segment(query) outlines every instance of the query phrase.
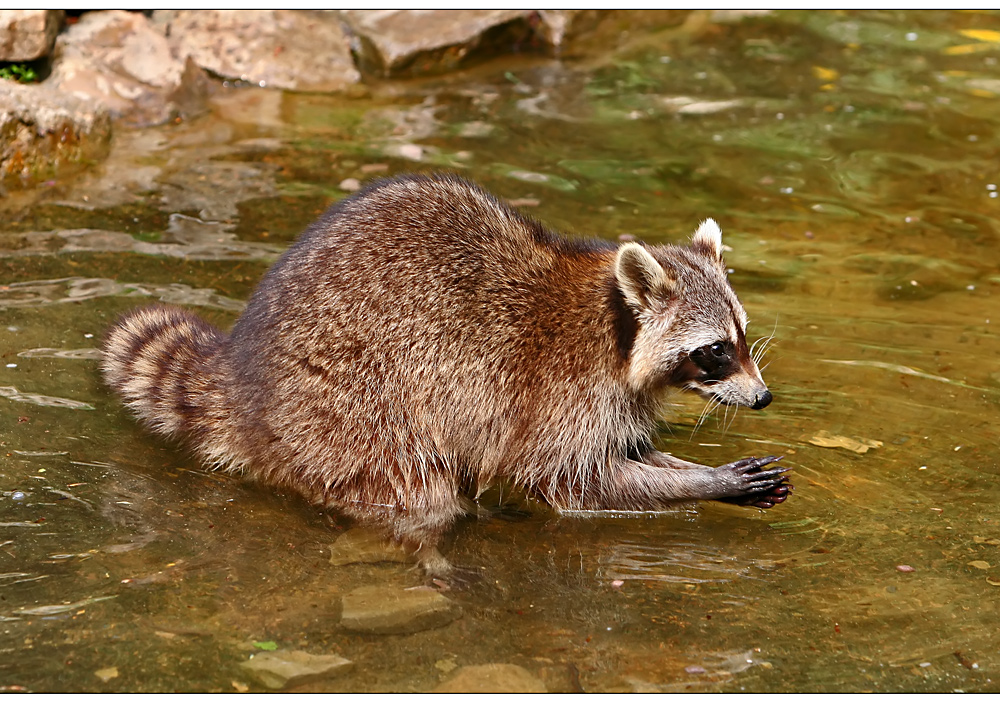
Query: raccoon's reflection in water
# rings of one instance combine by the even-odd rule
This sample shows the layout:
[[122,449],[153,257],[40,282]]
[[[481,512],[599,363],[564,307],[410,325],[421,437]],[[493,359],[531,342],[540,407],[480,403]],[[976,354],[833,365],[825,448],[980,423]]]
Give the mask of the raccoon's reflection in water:
[[707,583],[721,583],[740,578],[753,578],[752,573],[757,562],[694,540],[679,535],[675,541],[655,545],[631,541],[618,542],[610,546],[599,558],[602,577],[614,580],[641,580],[696,584]]

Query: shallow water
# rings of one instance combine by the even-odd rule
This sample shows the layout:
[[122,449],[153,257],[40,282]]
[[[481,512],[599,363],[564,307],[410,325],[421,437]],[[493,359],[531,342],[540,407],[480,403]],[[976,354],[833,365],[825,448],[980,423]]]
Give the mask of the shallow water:
[[[61,691],[261,690],[238,666],[265,643],[351,659],[353,672],[296,690],[427,691],[460,665],[514,662],[542,679],[552,691],[993,691],[1000,688],[1000,338],[999,162],[1000,15],[962,12],[802,12],[634,36],[602,59],[506,58],[448,78],[376,85],[367,96],[350,98],[220,90],[210,114],[189,123],[117,135],[111,159],[88,172],[1,200],[0,262],[0,688]],[[343,196],[342,180],[446,168],[464,173],[558,230],[614,239],[625,232],[649,241],[680,241],[709,215],[723,226],[732,280],[751,317],[751,338],[773,336],[764,373],[776,398],[764,412],[715,413],[694,432],[703,401],[681,397],[658,442],[665,450],[711,465],[750,455],[781,453],[794,471],[795,495],[767,513],[720,504],[686,505],[659,516],[558,517],[539,503],[503,494],[529,514],[463,520],[445,549],[455,562],[485,566],[485,579],[468,590],[448,593],[465,614],[448,626],[408,635],[354,635],[339,626],[340,596],[365,583],[418,585],[419,575],[402,564],[330,566],[328,546],[346,525],[299,500],[201,469],[182,449],[143,432],[100,383],[94,351],[103,329],[121,310],[158,300],[189,306],[216,324],[230,325],[269,262],[325,207]]]

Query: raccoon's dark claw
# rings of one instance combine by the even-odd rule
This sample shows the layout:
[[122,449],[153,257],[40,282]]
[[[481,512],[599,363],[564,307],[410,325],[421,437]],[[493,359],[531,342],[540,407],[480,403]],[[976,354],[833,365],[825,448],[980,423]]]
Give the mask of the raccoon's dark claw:
[[753,473],[758,471],[763,467],[769,464],[777,462],[784,458],[783,456],[772,456],[774,455],[760,458],[754,457],[745,458],[731,463],[718,468],[729,468],[733,470],[737,470],[743,473]]
[[723,497],[720,501],[741,505],[751,506],[766,509],[785,501],[794,487],[788,483],[787,468],[778,466],[765,470],[761,470],[766,466],[784,458],[775,455],[761,458],[751,457],[718,467],[718,470],[729,471],[736,475],[740,495]]
[[749,502],[741,502],[737,504],[766,509],[773,507],[779,503],[784,502],[793,491],[794,485],[783,483],[770,491],[762,495],[755,495],[748,498]]

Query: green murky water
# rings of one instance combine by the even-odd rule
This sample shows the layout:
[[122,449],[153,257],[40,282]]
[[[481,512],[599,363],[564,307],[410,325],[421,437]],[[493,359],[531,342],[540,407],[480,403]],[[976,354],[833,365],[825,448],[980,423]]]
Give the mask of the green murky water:
[[[950,12],[806,13],[785,14],[640,37],[601,61],[506,58],[448,79],[374,86],[371,95],[353,99],[251,90],[220,92],[209,115],[187,124],[118,134],[110,160],[85,174],[3,199],[0,235],[0,688],[61,691],[260,690],[239,666],[263,643],[352,659],[354,671],[298,690],[430,691],[458,665],[517,663],[559,691],[994,691],[1000,689],[1000,196],[1000,15]],[[659,443],[671,452],[712,465],[761,453],[784,453],[795,474],[794,498],[767,513],[718,504],[684,507],[655,518],[561,519],[537,503],[521,521],[466,519],[454,532],[446,552],[457,562],[485,566],[483,583],[449,595],[465,613],[446,627],[407,635],[354,635],[339,626],[340,596],[365,583],[417,585],[420,576],[401,565],[330,566],[328,546],[344,526],[301,501],[200,469],[183,451],[142,431],[100,384],[94,350],[104,327],[120,310],[157,300],[188,305],[219,325],[230,325],[269,262],[327,205],[344,196],[342,180],[442,168],[460,171],[557,229],[612,238],[628,232],[647,240],[682,240],[704,216],[717,217],[725,232],[733,281],[751,316],[751,337],[774,335],[765,375],[777,399],[766,411],[714,416],[692,434],[702,401],[682,397]]]

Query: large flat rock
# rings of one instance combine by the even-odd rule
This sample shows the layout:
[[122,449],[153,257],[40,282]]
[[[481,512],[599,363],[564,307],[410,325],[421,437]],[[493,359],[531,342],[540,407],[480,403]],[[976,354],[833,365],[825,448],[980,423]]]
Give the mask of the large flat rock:
[[437,628],[448,624],[462,615],[458,605],[438,592],[427,588],[407,589],[391,586],[376,585],[360,587],[343,596],[341,625],[350,630],[375,634],[404,634]]
[[297,650],[291,651],[262,652],[239,665],[265,686],[271,689],[278,690],[332,677],[348,671],[354,667],[352,662],[337,655],[316,655]]
[[335,13],[303,10],[169,10],[154,12],[154,23],[166,34],[177,55],[190,56],[201,67],[221,77],[248,82],[258,86],[305,92],[333,92],[340,91],[360,81],[360,75],[354,65],[348,40]]
[[452,677],[433,690],[437,693],[544,693],[548,691],[542,680],[522,667],[511,664],[494,663],[482,665],[464,666],[455,671]]

